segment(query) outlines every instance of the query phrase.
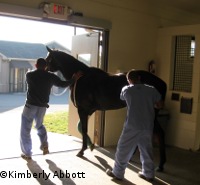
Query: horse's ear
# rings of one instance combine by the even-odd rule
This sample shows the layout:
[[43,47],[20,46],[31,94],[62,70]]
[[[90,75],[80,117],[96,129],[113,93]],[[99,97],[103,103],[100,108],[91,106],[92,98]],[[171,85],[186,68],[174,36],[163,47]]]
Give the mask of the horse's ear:
[[52,51],[47,45],[46,47],[49,53],[50,52],[51,54]]

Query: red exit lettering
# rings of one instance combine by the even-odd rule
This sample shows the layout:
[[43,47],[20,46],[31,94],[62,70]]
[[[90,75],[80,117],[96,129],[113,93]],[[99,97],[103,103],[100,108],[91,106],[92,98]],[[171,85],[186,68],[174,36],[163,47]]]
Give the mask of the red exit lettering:
[[65,6],[59,5],[54,4],[54,9],[53,7],[54,14],[64,15],[64,12]]

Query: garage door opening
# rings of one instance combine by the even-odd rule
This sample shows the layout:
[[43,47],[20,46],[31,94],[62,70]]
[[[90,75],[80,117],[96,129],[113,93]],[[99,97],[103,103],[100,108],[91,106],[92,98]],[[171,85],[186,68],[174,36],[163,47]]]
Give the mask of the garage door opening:
[[[34,69],[34,65],[37,58],[42,57],[46,57],[47,52],[46,45],[53,49],[58,49],[70,53],[89,66],[93,66],[105,69],[105,65],[103,61],[102,50],[102,42],[103,32],[102,30],[90,29],[84,27],[80,27],[64,25],[53,23],[22,19],[2,16],[0,19],[1,30],[0,41],[0,94],[10,94],[24,95],[24,102],[22,97],[21,102],[15,106],[15,103],[11,104],[16,108],[18,106],[22,108],[25,100],[26,92],[27,88],[25,80],[25,73],[30,70]],[[87,51],[80,49],[85,46],[85,41],[79,45],[79,50],[76,50],[76,46],[73,50],[73,39],[74,41],[74,45],[77,46],[79,40],[84,40],[84,38],[91,38],[98,33],[98,46],[96,51],[96,62],[91,62],[94,55]],[[69,89],[64,93],[64,89],[56,88],[54,87],[52,90],[52,96],[55,98],[49,103],[56,104],[56,102],[61,103],[65,106],[74,106],[70,105],[69,94]],[[91,129],[92,138],[94,138],[94,133],[96,133],[95,126],[90,123]],[[69,119],[74,122],[77,118],[72,117]],[[63,104],[63,100],[61,96],[64,96],[66,104]],[[73,130],[76,128],[76,123],[73,123],[74,127],[70,129]],[[63,78],[61,72],[56,74],[62,78]],[[100,133],[98,133],[98,137],[100,137]],[[21,113],[19,110],[19,117]],[[51,111],[51,106],[49,110]]]

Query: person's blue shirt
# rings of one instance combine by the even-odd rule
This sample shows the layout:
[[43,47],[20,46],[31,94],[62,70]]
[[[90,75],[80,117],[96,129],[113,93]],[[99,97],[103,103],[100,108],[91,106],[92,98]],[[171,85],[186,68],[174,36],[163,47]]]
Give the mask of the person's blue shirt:
[[120,96],[121,99],[126,101],[127,107],[127,115],[125,123],[125,127],[132,128],[136,130],[153,130],[155,114],[154,105],[161,100],[161,96],[159,92],[152,86],[151,86],[144,84],[134,84],[136,85],[130,84],[132,85],[125,86],[122,90]]

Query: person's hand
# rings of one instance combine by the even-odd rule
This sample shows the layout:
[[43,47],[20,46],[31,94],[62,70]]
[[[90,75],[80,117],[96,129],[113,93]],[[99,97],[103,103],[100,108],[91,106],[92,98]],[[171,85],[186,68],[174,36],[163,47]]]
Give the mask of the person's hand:
[[79,72],[74,73],[72,77],[74,80],[78,80],[82,75],[83,77],[83,73],[81,71],[77,71]]
[[162,100],[158,102],[156,102],[155,107],[157,109],[162,109],[164,106],[164,102]]

